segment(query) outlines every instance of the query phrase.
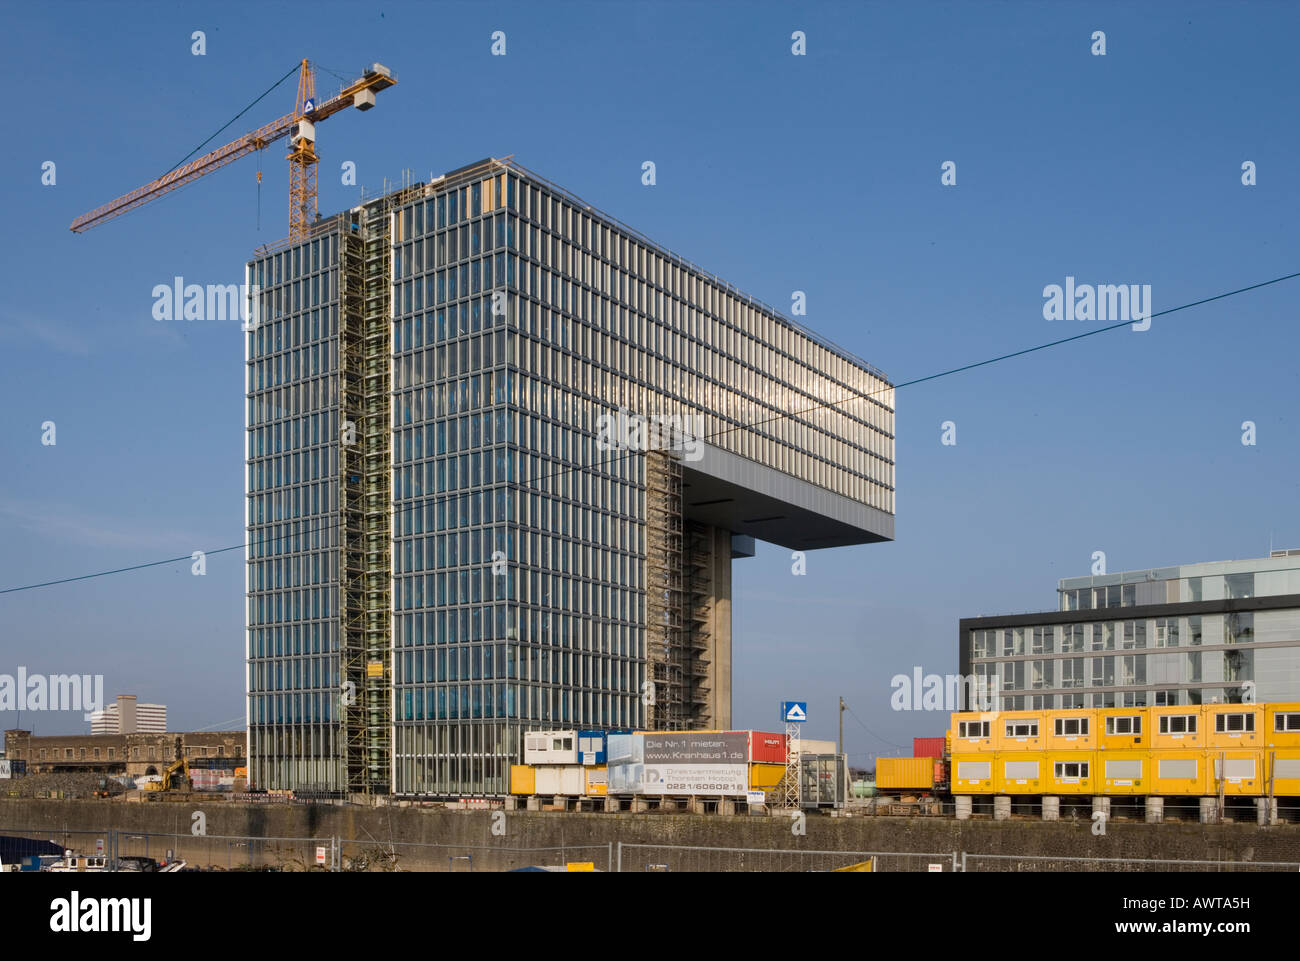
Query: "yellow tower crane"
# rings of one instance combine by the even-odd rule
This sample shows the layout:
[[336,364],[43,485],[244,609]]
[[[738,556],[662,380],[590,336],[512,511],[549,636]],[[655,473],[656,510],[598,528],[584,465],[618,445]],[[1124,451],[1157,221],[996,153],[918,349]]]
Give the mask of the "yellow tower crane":
[[321,104],[315,102],[313,70],[305,58],[300,65],[296,107],[293,112],[204,155],[133,191],[76,219],[69,229],[80,233],[140,206],[284,137],[289,136],[290,191],[289,240],[304,239],[317,214],[317,165],[319,157],[315,149],[315,124],[348,107],[364,111],[374,106],[376,93],[398,82],[389,69],[377,62],[365,71],[363,76],[346,86],[335,96]]

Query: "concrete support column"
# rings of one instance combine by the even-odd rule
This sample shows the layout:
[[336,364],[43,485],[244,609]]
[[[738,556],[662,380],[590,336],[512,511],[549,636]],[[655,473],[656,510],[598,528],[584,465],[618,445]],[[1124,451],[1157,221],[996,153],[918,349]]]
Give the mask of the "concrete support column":
[[691,796],[687,802],[687,812],[694,814],[705,814],[705,803],[703,798],[698,796]]
[[971,796],[957,796],[954,798],[955,806],[955,814],[956,820],[967,820],[971,818],[973,800]]
[[503,809],[506,811],[514,811],[518,810],[520,798],[516,796],[506,796],[503,800]]
[[649,809],[649,803],[648,799],[641,797],[634,797],[631,803],[631,813],[646,813]]
[[1215,824],[1219,823],[1218,810],[1218,801],[1217,797],[1202,797],[1200,800],[1200,823],[1207,824]]
[[1058,821],[1060,816],[1060,798],[1056,796],[1044,796],[1042,799],[1042,821]]
[[604,811],[608,813],[615,813],[619,811],[620,807],[618,799],[614,797],[606,796],[604,799]]
[[1105,796],[1093,796],[1092,808],[1094,823],[1098,813],[1103,814],[1105,823],[1109,821],[1111,809],[1110,798]]
[[527,798],[526,805],[526,810],[540,812],[542,803],[541,798],[536,796],[531,796]]
[[565,796],[557,795],[552,797],[552,804],[558,807],[562,811],[568,811],[568,798]]
[[1145,823],[1156,824],[1163,823],[1164,819],[1164,799],[1160,797],[1147,797],[1145,800]]
[[1261,798],[1256,799],[1257,811],[1257,824],[1263,826],[1270,826],[1278,824],[1278,807],[1276,798]]
[[994,810],[993,817],[995,821],[1008,820],[1011,816],[1011,797],[1004,795],[994,796]]
[[719,804],[719,813],[726,816],[732,816],[736,814],[736,800],[724,797]]

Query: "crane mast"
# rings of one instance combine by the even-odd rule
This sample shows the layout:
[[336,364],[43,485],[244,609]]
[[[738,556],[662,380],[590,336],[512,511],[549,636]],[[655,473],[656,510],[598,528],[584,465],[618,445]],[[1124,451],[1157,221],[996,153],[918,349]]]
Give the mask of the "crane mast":
[[365,71],[362,77],[345,86],[338,94],[321,104],[316,104],[313,69],[305,58],[300,65],[296,104],[294,111],[196,159],[76,219],[69,228],[74,232],[80,233],[141,206],[282,138],[289,137],[290,189],[289,240],[304,239],[316,217],[318,206],[317,179],[316,124],[349,106],[365,112],[374,106],[376,93],[397,83],[389,68],[377,63]]

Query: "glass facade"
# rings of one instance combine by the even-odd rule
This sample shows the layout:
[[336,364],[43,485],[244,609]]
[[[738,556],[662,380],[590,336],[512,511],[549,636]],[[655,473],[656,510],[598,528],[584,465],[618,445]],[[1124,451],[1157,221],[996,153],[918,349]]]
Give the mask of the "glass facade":
[[[398,794],[450,796],[505,793],[510,764],[519,762],[520,731],[535,728],[637,728],[645,725],[647,551],[646,456],[599,449],[598,419],[618,411],[690,417],[709,444],[893,514],[893,397],[883,375],[523,169],[494,160],[404,193],[388,214],[391,340],[384,360],[391,374],[391,665],[391,790]],[[338,233],[366,228],[345,215],[307,243],[251,263],[271,315],[249,338],[249,540],[271,539],[249,552],[249,689],[253,776],[262,787],[342,783],[339,695],[337,542],[328,529],[337,498],[340,422],[337,403]]]
[[338,553],[336,517],[338,505],[338,238],[327,234],[249,264],[249,284],[261,289],[256,328],[246,333],[247,688],[250,735],[250,777],[256,784],[337,787],[340,776]]

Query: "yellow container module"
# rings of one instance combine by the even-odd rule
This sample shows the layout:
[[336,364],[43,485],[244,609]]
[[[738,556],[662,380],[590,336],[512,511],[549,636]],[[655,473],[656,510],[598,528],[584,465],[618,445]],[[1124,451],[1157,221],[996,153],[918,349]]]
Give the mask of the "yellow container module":
[[1046,745],[1049,750],[1092,750],[1096,744],[1097,720],[1095,711],[1084,709],[1069,709],[1065,710],[1048,711],[1046,719]]
[[932,790],[934,786],[934,773],[936,758],[891,758],[879,757],[876,762],[876,786],[878,790]]
[[994,724],[994,743],[996,751],[1041,751],[1046,744],[1046,712],[1041,711],[1005,711],[997,715]]
[[951,759],[952,770],[951,777],[951,793],[957,795],[996,794],[993,772],[995,756],[992,752],[966,754],[954,754]]
[[1265,705],[1264,730],[1264,744],[1269,747],[1300,747],[1300,702],[1280,702]]
[[1263,732],[1265,713],[1263,705],[1251,704],[1204,705],[1205,744],[1209,748],[1252,748],[1264,744]]
[[996,793],[1038,795],[1046,793],[1047,784],[1045,755],[1040,752],[1008,751],[995,754],[994,776]]
[[1224,795],[1263,795],[1266,784],[1263,767],[1263,750],[1219,749],[1211,748],[1206,752],[1209,758],[1209,771],[1208,794],[1217,794],[1222,786]]
[[772,789],[781,781],[786,769],[785,765],[772,763],[751,763],[749,767],[749,789],[755,791]]
[[1146,793],[1156,796],[1175,795],[1203,795],[1208,794],[1206,752],[1197,750],[1156,750],[1151,752],[1150,788]]
[[1075,794],[1083,795],[1094,794],[1094,778],[1096,771],[1096,753],[1091,751],[1075,750],[1049,751],[1044,754],[1045,771],[1044,794],[1066,795]]
[[510,794],[530,796],[536,793],[535,788],[535,771],[533,765],[512,765],[510,769]]
[[951,719],[952,736],[949,751],[952,755],[994,750],[993,725],[998,716],[995,712],[962,712],[952,714]]
[[585,795],[591,797],[599,797],[607,795],[608,782],[606,765],[585,766]]
[[1107,750],[1097,752],[1097,770],[1094,775],[1094,784],[1102,795],[1140,795],[1150,793],[1149,780],[1151,773],[1151,753],[1143,750]]
[[1192,749],[1205,747],[1203,708],[1197,704],[1176,706],[1158,706],[1149,708],[1151,729],[1149,744],[1153,749]]
[[1262,793],[1266,795],[1271,791],[1274,797],[1300,797],[1300,747],[1284,748],[1265,750],[1266,775],[1269,779]]
[[1144,707],[1127,707],[1123,708],[1104,708],[1096,711],[1096,725],[1095,746],[1102,749],[1115,750],[1147,748],[1150,743],[1150,718],[1149,709]]

